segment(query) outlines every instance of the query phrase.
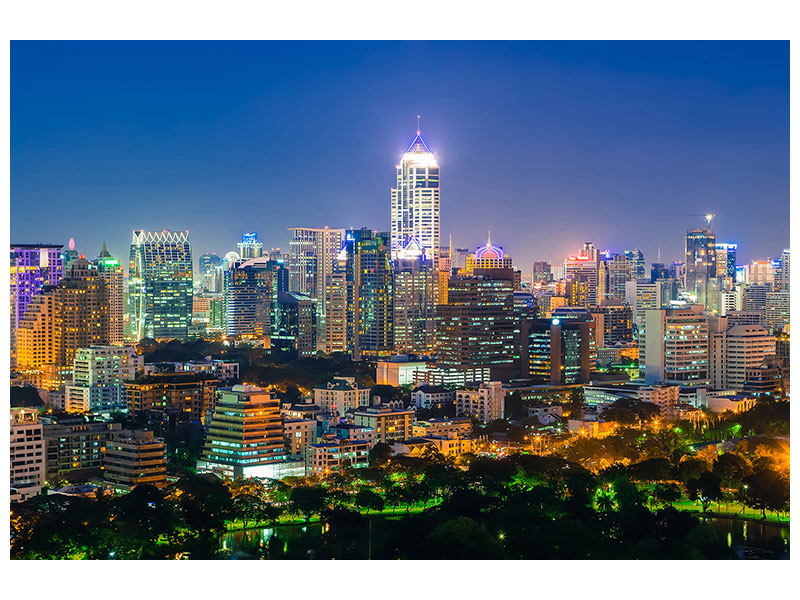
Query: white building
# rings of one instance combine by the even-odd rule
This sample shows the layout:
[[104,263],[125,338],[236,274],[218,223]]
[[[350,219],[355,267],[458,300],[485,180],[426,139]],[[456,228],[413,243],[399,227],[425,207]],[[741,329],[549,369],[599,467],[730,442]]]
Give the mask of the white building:
[[438,408],[448,406],[452,406],[454,402],[454,393],[450,390],[442,386],[422,385],[412,391],[411,396],[412,407],[425,409]]
[[370,388],[358,388],[354,377],[334,377],[333,381],[329,382],[325,388],[314,388],[314,404],[320,407],[322,412],[328,414],[337,414],[342,418],[348,410],[369,406]]
[[304,457],[305,448],[309,445],[317,442],[317,423],[316,419],[285,419],[283,422],[283,432],[287,454],[294,458],[300,458]]
[[424,251],[427,260],[437,266],[440,243],[440,173],[438,164],[433,154],[423,139],[418,128],[416,136],[406,150],[400,163],[396,167],[396,186],[391,191],[391,255],[393,260],[410,239],[416,239]]
[[746,371],[761,365],[766,357],[775,355],[776,341],[763,326],[755,325],[738,325],[730,326],[727,317],[711,318],[710,351],[710,380],[712,388],[742,391],[746,380]]
[[658,405],[662,413],[669,407],[678,404],[679,400],[680,390],[680,386],[658,385],[650,386],[640,387],[637,393],[638,399],[643,402],[646,402]]
[[29,408],[12,408],[10,412],[10,476],[11,502],[21,502],[39,494],[45,479],[46,460],[45,453],[45,445],[43,437],[43,427],[36,410]]
[[432,363],[425,361],[411,361],[407,355],[396,355],[387,360],[381,360],[377,361],[376,375],[376,385],[389,385],[397,387],[404,385],[414,385],[419,382]]
[[505,392],[500,381],[493,381],[480,384],[477,388],[456,390],[456,414],[472,417],[484,422],[489,422],[503,418]]
[[709,329],[707,317],[703,314],[702,306],[692,306],[687,308],[675,309],[651,309],[646,311],[645,322],[645,383],[650,384],[657,383],[687,386],[709,385]]
[[125,386],[125,381],[134,380],[143,369],[143,356],[136,354],[133,346],[122,347],[94,345],[89,347],[77,349],[73,364],[73,382],[65,386],[63,409],[68,412],[97,412],[125,409],[127,404]]

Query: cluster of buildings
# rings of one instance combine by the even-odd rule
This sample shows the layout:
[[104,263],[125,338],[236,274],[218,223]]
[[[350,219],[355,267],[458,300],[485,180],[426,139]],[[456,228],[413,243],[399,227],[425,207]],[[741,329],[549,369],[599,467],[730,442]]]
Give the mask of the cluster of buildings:
[[[201,467],[212,472],[281,476],[299,472],[320,474],[365,461],[372,443],[388,442],[409,455],[431,445],[450,455],[470,451],[470,438],[452,430],[453,424],[416,423],[415,409],[451,407],[457,418],[487,422],[504,418],[504,395],[511,389],[529,399],[541,419],[561,417],[545,407],[564,401],[575,389],[588,390],[606,380],[618,393],[604,392],[608,398],[626,397],[625,385],[636,387],[636,397],[657,403],[665,413],[687,406],[740,409],[764,397],[788,395],[790,251],[785,249],[779,258],[737,265],[737,244],[718,242],[710,225],[686,231],[683,260],[647,265],[641,250],[601,251],[590,241],[559,264],[535,261],[529,281],[491,236],[474,251],[440,243],[440,168],[419,130],[396,166],[387,230],[290,227],[288,252],[265,248],[256,233],[244,233],[234,252],[201,254],[195,273],[188,231],[133,231],[127,269],[103,247],[95,260],[57,244],[11,244],[11,384],[36,386],[48,410],[71,415],[109,415],[118,410],[144,424],[142,431],[106,431],[96,439],[106,480],[126,486],[126,461],[152,466],[161,485],[163,444],[150,430],[189,420],[205,428],[207,436]],[[412,387],[412,407],[377,402],[351,380],[337,379],[314,392],[313,403],[284,407],[268,392],[239,384],[238,364],[215,360],[145,365],[134,345],[145,339],[184,340],[200,337],[260,347],[286,359],[338,353],[377,363],[377,384]],[[26,477],[39,465],[43,480],[61,472],[47,447],[48,432],[67,426],[25,409],[11,414],[22,455],[12,466],[12,488],[26,489]],[[99,467],[95,459],[75,459],[74,471]],[[624,382],[607,381],[624,368]]]

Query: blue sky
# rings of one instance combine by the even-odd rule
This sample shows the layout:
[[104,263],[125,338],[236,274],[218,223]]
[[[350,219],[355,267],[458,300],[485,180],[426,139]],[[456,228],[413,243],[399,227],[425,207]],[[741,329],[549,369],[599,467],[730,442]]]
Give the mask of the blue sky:
[[388,228],[390,190],[400,155],[415,133],[417,113],[422,114],[422,134],[439,159],[442,175],[442,241],[452,232],[456,246],[473,248],[485,240],[487,228],[526,273],[535,259],[561,260],[588,239],[604,250],[642,249],[649,264],[660,246],[665,262],[682,256],[684,230],[704,220],[684,213],[717,213],[713,225],[720,241],[739,242],[739,262],[776,255],[789,244],[789,42],[177,42],[11,42],[11,238],[13,242],[64,242],[74,236],[79,250],[95,257],[106,240],[112,253],[127,261],[131,229],[189,229],[195,255],[233,250],[242,232],[256,230],[266,247],[288,248],[288,227],[313,226]]

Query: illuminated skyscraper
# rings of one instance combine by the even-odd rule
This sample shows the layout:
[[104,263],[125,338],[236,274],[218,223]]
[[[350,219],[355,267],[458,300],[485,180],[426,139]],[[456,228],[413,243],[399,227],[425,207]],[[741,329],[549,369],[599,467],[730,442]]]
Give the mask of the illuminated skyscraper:
[[48,285],[56,285],[61,281],[64,272],[62,255],[61,250],[64,246],[55,244],[12,244],[10,250],[10,321],[11,343],[11,367],[15,366],[16,354],[16,331],[30,302],[37,295]]
[[262,339],[270,336],[276,323],[277,299],[279,289],[277,272],[280,267],[263,255],[259,258],[241,259],[229,263],[224,278],[224,307],[226,323],[226,333],[231,336],[240,336],[253,339]]
[[486,245],[477,248],[474,254],[471,254],[466,257],[466,265],[464,270],[464,274],[471,275],[476,268],[481,269],[513,269],[512,258],[504,252],[503,248],[492,244],[489,232]]
[[257,258],[262,256],[263,247],[263,243],[258,241],[257,235],[256,231],[251,233],[246,233],[242,234],[241,242],[237,244],[239,252],[239,256],[244,259],[249,258]]
[[109,343],[113,345],[122,345],[124,341],[123,333],[124,313],[124,268],[120,261],[109,254],[105,242],[98,258],[92,261],[99,275],[105,279],[108,287],[109,315]]
[[436,294],[434,287],[438,285],[438,271],[430,261],[426,260],[423,250],[415,239],[411,239],[393,261],[394,293],[394,341],[395,351],[402,354],[431,354],[433,347],[435,298]]
[[598,306],[600,297],[599,292],[601,287],[605,287],[599,285],[599,254],[594,245],[590,242],[586,242],[578,255],[571,255],[566,258],[564,266],[566,278],[571,280],[575,283],[586,282],[586,290],[585,301],[579,304],[583,306]]
[[205,292],[218,293],[222,291],[222,281],[223,277],[222,260],[216,253],[207,253],[199,256],[199,268],[201,281],[200,289]]
[[160,339],[187,339],[193,304],[193,272],[190,242],[188,238],[188,231],[176,232],[166,230],[158,232],[134,230],[131,244],[128,288],[130,321],[133,335],[137,341],[145,337]]
[[393,351],[394,340],[393,321],[393,283],[387,234],[374,232],[368,229],[347,231],[345,238],[347,297],[347,345],[355,360],[374,359],[391,355]]
[[417,134],[404,153],[401,161],[396,168],[396,186],[391,191],[391,255],[393,259],[402,250],[411,238],[416,239],[425,252],[426,259],[437,265],[440,243],[440,171],[434,155],[422,138],[418,127]]
[[716,277],[717,268],[716,264],[715,235],[709,226],[704,228],[691,229],[687,231],[685,242],[685,264],[684,289],[690,294],[696,297],[696,302],[708,308],[709,300],[708,295],[709,281]]
[[735,271],[736,267],[736,258],[737,244],[715,242],[716,266],[716,277],[728,277],[735,279],[736,275]]

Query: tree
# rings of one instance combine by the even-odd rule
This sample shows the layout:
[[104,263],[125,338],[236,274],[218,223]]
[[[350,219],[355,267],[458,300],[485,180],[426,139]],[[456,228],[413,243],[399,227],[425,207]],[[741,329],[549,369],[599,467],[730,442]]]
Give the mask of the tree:
[[377,442],[369,452],[369,460],[370,466],[381,466],[385,464],[393,454],[393,451],[390,445],[382,442]]
[[766,519],[766,510],[781,511],[785,510],[789,500],[789,483],[778,473],[771,470],[760,470],[745,479],[742,491],[743,502],[748,506],[762,511],[762,519]]
[[660,412],[659,406],[651,403],[644,402],[634,398],[620,398],[602,411],[601,415],[605,420],[618,422],[626,424],[635,424],[641,421],[649,421],[658,416]]
[[698,478],[690,479],[687,483],[690,499],[699,501],[705,513],[712,502],[718,501],[722,498],[721,483],[720,478],[710,471],[703,471]]
[[360,508],[377,511],[382,511],[384,507],[384,500],[380,495],[368,488],[362,487],[357,493],[355,497],[355,505]]
[[289,501],[292,512],[300,514],[305,518],[306,522],[310,522],[311,517],[315,514],[319,514],[327,506],[325,490],[319,486],[300,486],[292,489],[289,497]]
[[643,493],[626,477],[619,477],[614,480],[612,486],[615,500],[619,510],[627,510],[636,507],[640,507],[644,504],[645,500]]
[[744,479],[753,472],[745,458],[733,453],[724,453],[716,458],[713,464],[712,472],[720,478],[722,485],[728,488],[739,488],[742,484]]

